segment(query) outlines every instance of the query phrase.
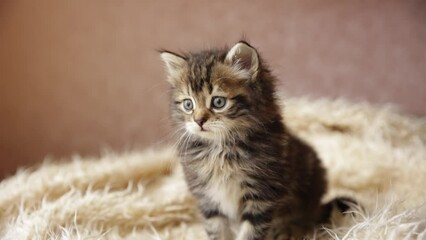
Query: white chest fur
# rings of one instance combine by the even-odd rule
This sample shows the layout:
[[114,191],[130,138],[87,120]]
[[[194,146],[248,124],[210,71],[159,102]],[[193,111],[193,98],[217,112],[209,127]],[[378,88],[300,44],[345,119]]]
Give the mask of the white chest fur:
[[212,177],[207,185],[206,192],[210,198],[213,202],[217,203],[221,211],[231,219],[236,219],[238,216],[238,212],[240,200],[242,196],[242,190],[240,185],[242,180],[241,174],[225,164],[223,167],[215,166],[214,168]]
[[[240,201],[243,193],[241,187],[242,180],[244,179],[244,174],[236,163],[229,159],[225,160],[225,155],[231,149],[220,147],[220,145],[206,151],[200,152],[195,158],[200,160],[196,170],[201,176],[210,176],[205,187],[205,193],[213,203],[217,204],[221,212],[226,215],[230,219],[236,220],[238,217]],[[240,156],[245,156],[241,153],[239,153]]]

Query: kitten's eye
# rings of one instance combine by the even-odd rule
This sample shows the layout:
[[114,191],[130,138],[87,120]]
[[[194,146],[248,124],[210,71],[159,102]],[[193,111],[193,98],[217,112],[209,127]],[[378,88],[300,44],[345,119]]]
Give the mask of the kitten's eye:
[[194,105],[193,104],[192,100],[190,99],[184,99],[183,102],[183,107],[186,111],[190,111],[193,110]]
[[224,97],[213,97],[212,100],[212,104],[213,108],[218,109],[223,108],[225,106],[226,102],[226,98]]

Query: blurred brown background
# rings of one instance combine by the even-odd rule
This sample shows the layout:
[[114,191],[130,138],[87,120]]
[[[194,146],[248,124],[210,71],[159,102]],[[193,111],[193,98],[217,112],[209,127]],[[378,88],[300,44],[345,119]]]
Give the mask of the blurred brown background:
[[258,48],[282,81],[280,86],[288,96],[308,95],[312,96],[341,97],[378,103],[393,103],[409,114],[426,115],[426,0],[351,1],[332,0],[280,1],[155,1],[107,0],[39,1],[1,0],[0,8],[0,175],[12,173],[17,165],[28,165],[41,160],[47,155],[59,157],[77,153],[84,155],[98,154],[104,147],[116,150],[139,149],[166,141],[170,129],[167,113],[167,91],[162,64],[155,50],[163,47],[172,50],[195,50],[207,47],[234,43],[243,35]]

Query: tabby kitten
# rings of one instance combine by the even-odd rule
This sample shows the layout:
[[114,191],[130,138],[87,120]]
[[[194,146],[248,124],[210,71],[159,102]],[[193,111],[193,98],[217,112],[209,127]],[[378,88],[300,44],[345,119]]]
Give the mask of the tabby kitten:
[[161,57],[165,63],[168,75],[168,81],[171,85],[172,111],[172,118],[182,136],[178,144],[178,151],[189,188],[198,201],[199,207],[205,219],[205,229],[210,239],[227,239],[252,240],[276,238],[283,229],[287,230],[293,225],[309,227],[320,219],[321,211],[320,200],[326,190],[325,171],[312,148],[290,133],[283,122],[274,87],[275,80],[255,49],[243,40],[229,49],[211,50],[182,55],[162,50]]

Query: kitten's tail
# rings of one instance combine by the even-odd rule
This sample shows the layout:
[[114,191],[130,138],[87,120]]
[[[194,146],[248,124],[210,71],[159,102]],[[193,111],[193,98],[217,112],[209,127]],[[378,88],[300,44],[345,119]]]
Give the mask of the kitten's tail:
[[338,197],[323,205],[322,204],[321,211],[320,219],[319,223],[322,224],[330,223],[334,217],[334,216],[338,214],[339,215],[354,214],[355,211],[359,210],[364,211],[363,207],[356,201],[350,198],[346,197]]

